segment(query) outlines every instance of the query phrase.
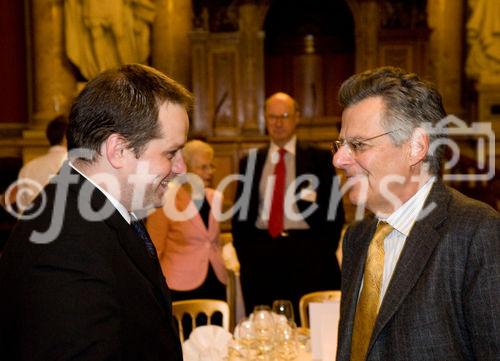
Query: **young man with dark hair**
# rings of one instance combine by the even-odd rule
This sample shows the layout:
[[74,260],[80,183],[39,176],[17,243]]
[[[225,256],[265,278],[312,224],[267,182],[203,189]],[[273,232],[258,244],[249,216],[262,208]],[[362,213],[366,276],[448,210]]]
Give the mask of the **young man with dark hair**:
[[42,196],[35,198],[33,211],[25,214],[15,227],[0,261],[0,338],[0,358],[7,360],[182,360],[181,346],[172,319],[170,293],[162,273],[154,247],[136,212],[148,208],[161,206],[161,199],[170,181],[177,175],[186,172],[181,150],[186,140],[192,97],[182,86],[158,71],[143,65],[126,65],[120,68],[106,71],[89,82],[76,99],[70,112],[68,132],[69,162],[63,165],[59,174],[44,190],[45,202]]

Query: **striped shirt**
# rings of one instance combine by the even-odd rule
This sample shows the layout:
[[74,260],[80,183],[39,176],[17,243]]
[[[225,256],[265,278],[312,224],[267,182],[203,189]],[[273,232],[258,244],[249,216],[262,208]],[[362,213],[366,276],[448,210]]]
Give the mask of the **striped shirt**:
[[431,177],[411,198],[402,205],[386,219],[379,219],[379,221],[385,221],[391,225],[394,229],[384,240],[384,249],[385,253],[384,260],[384,269],[383,273],[380,304],[384,297],[392,276],[408,236],[413,226],[417,220],[434,182],[436,177]]

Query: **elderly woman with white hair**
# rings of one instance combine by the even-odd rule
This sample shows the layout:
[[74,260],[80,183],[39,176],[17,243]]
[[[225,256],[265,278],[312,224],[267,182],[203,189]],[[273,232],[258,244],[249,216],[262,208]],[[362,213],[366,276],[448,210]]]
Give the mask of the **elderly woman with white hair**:
[[210,187],[214,171],[213,161],[214,151],[210,144],[197,140],[188,141],[182,151],[188,173],[185,177],[171,183],[165,195],[165,204],[150,215],[147,220],[147,229],[156,247],[160,263],[168,285],[171,290],[173,301],[205,298],[226,300],[226,293],[227,273],[222,256],[221,247],[219,242],[220,228],[214,214],[220,213],[220,209],[222,202],[222,195]]

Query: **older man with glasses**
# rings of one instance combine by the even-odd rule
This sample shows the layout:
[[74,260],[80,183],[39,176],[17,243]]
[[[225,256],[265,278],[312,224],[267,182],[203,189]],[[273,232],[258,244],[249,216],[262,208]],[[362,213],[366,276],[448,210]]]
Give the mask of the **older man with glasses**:
[[440,95],[435,88],[415,75],[396,68],[385,67],[352,76],[341,86],[339,98],[344,108],[339,141],[335,142],[334,166],[344,171],[349,184],[349,198],[355,205],[364,205],[374,214],[348,227],[343,244],[342,298],[337,361],[414,360],[497,360],[500,352],[500,218],[498,213],[487,205],[471,199],[446,186],[440,178],[440,160],[443,149],[434,145],[444,142],[442,129],[436,129],[436,125],[446,116]]
[[241,264],[241,277],[247,312],[251,312],[256,304],[271,304],[274,299],[288,299],[292,301],[297,313],[299,298],[306,293],[319,290],[338,289],[340,285],[340,270],[335,254],[344,220],[343,204],[338,204],[336,212],[329,212],[331,193],[339,191],[333,184],[335,173],[329,151],[297,140],[295,132],[300,117],[298,104],[290,95],[280,92],[269,97],[265,102],[266,125],[270,140],[268,146],[257,151],[255,167],[249,170],[250,157],[245,157],[240,163],[240,173],[253,172],[251,191],[246,194],[243,182],[239,182],[236,199],[248,202],[233,217],[233,238]]

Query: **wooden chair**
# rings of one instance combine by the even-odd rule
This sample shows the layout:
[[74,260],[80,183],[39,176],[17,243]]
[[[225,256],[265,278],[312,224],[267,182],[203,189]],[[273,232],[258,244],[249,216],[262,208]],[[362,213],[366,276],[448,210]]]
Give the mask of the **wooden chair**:
[[211,324],[213,315],[218,312],[222,315],[222,327],[229,332],[229,323],[230,315],[228,303],[220,300],[206,299],[197,299],[193,300],[177,301],[172,303],[172,307],[173,315],[178,327],[180,339],[182,343],[189,334],[184,334],[184,330],[182,322],[184,315],[189,315],[191,322],[191,328],[190,333],[196,326],[196,319],[199,314],[205,314],[207,318],[207,323]]
[[230,315],[229,320],[229,327],[230,331],[234,331],[236,316],[236,305],[237,301],[236,288],[236,277],[235,273],[231,270],[227,269],[228,277],[226,288],[226,297],[229,308]]
[[309,328],[309,318],[308,309],[309,303],[314,302],[340,301],[341,295],[341,291],[330,290],[326,291],[319,291],[306,294],[301,297],[299,304],[299,310],[300,316],[301,326]]

